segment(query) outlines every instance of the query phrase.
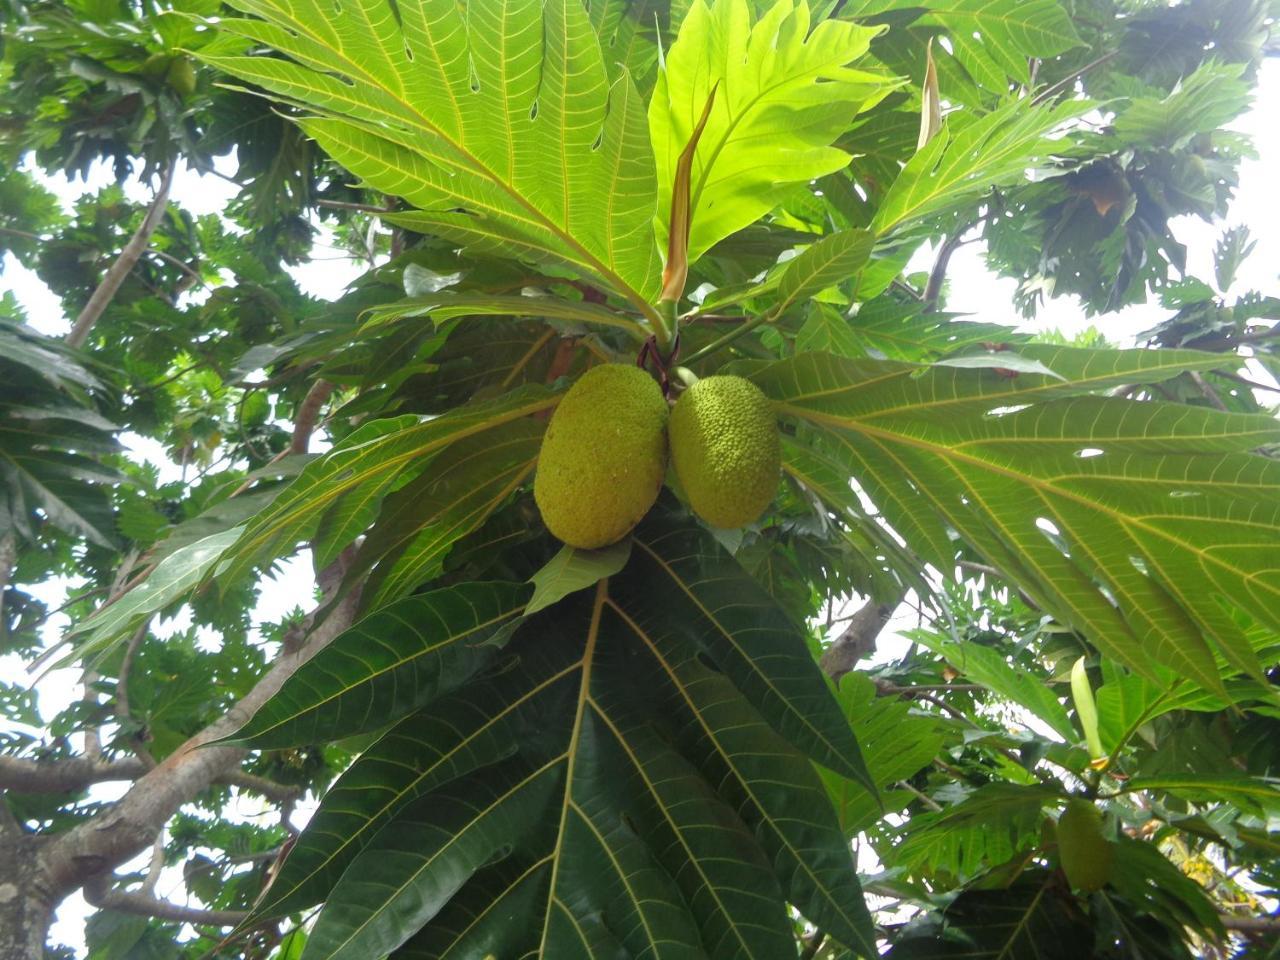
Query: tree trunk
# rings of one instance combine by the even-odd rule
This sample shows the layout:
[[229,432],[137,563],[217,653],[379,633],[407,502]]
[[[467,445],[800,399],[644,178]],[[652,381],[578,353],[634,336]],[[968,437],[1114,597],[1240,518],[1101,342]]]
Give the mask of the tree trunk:
[[4,877],[0,881],[0,960],[43,960],[48,929],[53,919],[53,899],[49,892],[49,883],[38,854],[36,837],[6,831],[0,834],[0,863],[5,864]]

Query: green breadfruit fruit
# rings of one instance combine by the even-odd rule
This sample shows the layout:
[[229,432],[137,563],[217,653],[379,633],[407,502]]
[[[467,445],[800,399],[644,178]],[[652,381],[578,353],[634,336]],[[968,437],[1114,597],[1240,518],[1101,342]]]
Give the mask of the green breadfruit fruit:
[[166,75],[167,83],[183,98],[189,97],[196,91],[197,79],[195,69],[190,59],[184,56],[179,56],[170,62]]
[[1102,834],[1102,814],[1092,802],[1078,797],[1068,801],[1066,808],[1058,821],[1056,829],[1059,857],[1063,870],[1072,886],[1086,892],[1092,892],[1102,888],[1110,878],[1114,851],[1112,845]]
[[757,520],[777,493],[781,466],[781,444],[774,411],[768,398],[751,382],[741,377],[720,375],[700,379],[681,396],[672,411],[669,431],[673,466],[690,505],[699,516],[714,527],[726,529],[738,528]]
[[587,549],[599,548],[620,540],[640,521],[656,501],[666,469],[668,406],[657,383],[639,367],[610,363],[590,369],[567,392],[551,418],[541,446],[534,486],[535,499],[550,532],[569,546]]

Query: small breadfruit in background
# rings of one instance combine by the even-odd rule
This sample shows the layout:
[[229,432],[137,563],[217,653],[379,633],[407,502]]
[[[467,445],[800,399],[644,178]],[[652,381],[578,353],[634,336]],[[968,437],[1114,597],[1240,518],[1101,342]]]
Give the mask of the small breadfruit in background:
[[1111,872],[1114,847],[1104,836],[1102,830],[1103,821],[1101,813],[1094,803],[1080,797],[1069,800],[1056,828],[1059,857],[1063,870],[1073,887],[1086,892],[1098,891],[1108,882]]
[[189,97],[195,92],[197,85],[197,76],[190,57],[179,55],[170,62],[166,75],[166,79],[170,86],[182,97]]
[[700,379],[681,395],[672,412],[669,430],[672,461],[677,477],[693,510],[711,526],[726,529],[738,528],[757,520],[776,495],[781,467],[781,444],[772,403],[753,383],[739,376],[718,375]]
[[658,384],[639,367],[620,364],[606,364],[589,369],[566,393],[550,420],[540,451],[534,485],[535,498],[544,522],[552,534],[570,546],[591,550],[619,541],[643,518],[657,498],[666,470],[668,405]]

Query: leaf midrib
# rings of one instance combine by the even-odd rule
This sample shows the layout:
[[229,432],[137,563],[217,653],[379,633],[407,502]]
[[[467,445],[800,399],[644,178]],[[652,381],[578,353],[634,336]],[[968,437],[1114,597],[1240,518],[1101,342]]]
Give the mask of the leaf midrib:
[[[586,641],[581,660],[582,675],[572,728],[565,753],[556,758],[556,762],[564,760],[566,767],[564,797],[553,855],[554,859],[547,895],[547,904],[543,919],[543,928],[539,951],[540,956],[545,955],[552,911],[558,901],[556,887],[560,865],[563,859],[563,847],[568,817],[572,801],[572,793],[577,747],[587,703],[595,648],[598,639],[602,612],[607,596],[608,579],[602,579],[597,585]],[[576,927],[576,920],[566,908],[566,913]]]
[[[697,608],[723,638],[749,663],[755,663],[739,643],[735,635],[724,627],[720,621],[689,588],[681,577],[677,575],[673,568],[646,543],[636,536],[633,542],[644,550],[672,581]],[[763,671],[756,670],[756,673],[787,708],[792,715],[798,718],[817,740],[826,746],[832,756],[846,762],[851,770],[857,769],[845,759],[843,751],[829,740],[820,729],[809,723],[803,713],[792,706],[790,701],[773,683],[770,677]]]
[[1035,477],[962,452],[956,448],[926,442],[902,433],[896,433],[871,426],[862,420],[837,417],[797,408],[788,403],[779,403],[778,409],[794,416],[830,427],[852,430],[889,443],[899,443],[919,449],[947,460],[958,460],[976,468],[998,474],[1035,488],[1042,496],[1046,493],[1066,499],[1105,515],[1122,527],[1135,526],[1160,539],[1171,542],[1207,562],[1212,559],[1216,565],[1244,580],[1252,580],[1257,572],[1242,570],[1185,541],[1146,522],[1147,518],[1122,514],[1095,500],[1059,487]]
[[[327,478],[319,478],[281,507],[274,515],[268,514],[261,522],[260,533],[256,536],[248,536],[238,553],[253,555],[278,534],[284,525],[298,522],[299,518],[315,511],[317,506],[330,503],[392,467],[420,458],[426,451],[473,435],[558,404],[561,397],[557,394],[506,410],[495,416],[478,419],[475,423],[448,433],[428,443],[377,461],[361,472],[358,465],[351,466],[352,475],[342,484],[325,484]],[[412,426],[399,433],[371,439],[370,444],[403,440],[405,433],[439,425],[440,419],[434,419]],[[335,456],[356,451],[359,446],[333,452]],[[313,490],[318,483],[325,485],[319,492]]]
[[[345,686],[339,690],[278,721],[265,729],[249,735],[249,741],[255,741],[287,724],[315,712],[336,699],[345,696],[352,690],[369,683],[384,675],[420,658],[437,654],[444,648],[459,642],[464,638],[510,619],[518,614],[525,605],[521,603],[498,615],[445,638],[433,645],[419,650],[411,656],[402,658],[395,662],[361,677],[358,683]],[[372,616],[394,615],[388,607]],[[402,624],[412,630],[416,629],[413,623],[401,620]],[[361,624],[357,624],[352,630],[358,629]]]
[[[421,771],[414,781],[371,815],[365,823],[371,823],[391,809],[420,782],[429,776],[442,764],[456,755],[476,740],[493,729],[515,711],[558,682],[581,668],[581,662],[575,662],[508,703],[488,721],[457,743],[447,753],[443,754],[426,769]],[[274,899],[276,903],[283,901],[328,866],[334,859],[363,833],[365,828],[361,827],[345,837],[337,848],[310,872],[296,882],[291,888]]]
[[740,776],[731,756],[724,750],[714,732],[710,727],[694,699],[658,649],[652,638],[623,610],[614,602],[610,600],[610,606],[624,621],[648,648],[694,716],[716,751],[722,758],[751,800],[761,817],[769,823],[780,843],[790,851],[797,865],[810,879],[815,889],[822,892],[824,898],[838,909],[852,929],[858,929],[857,919],[846,915],[836,900],[829,895],[819,878],[815,875],[801,852],[794,847],[757,796],[749,781]]

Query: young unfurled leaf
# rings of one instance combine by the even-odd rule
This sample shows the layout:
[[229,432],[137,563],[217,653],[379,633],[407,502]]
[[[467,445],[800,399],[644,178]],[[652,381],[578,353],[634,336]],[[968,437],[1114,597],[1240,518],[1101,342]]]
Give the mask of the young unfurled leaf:
[[691,225],[688,246],[690,264],[716,242],[753,222],[777,204],[779,187],[832,173],[848,165],[851,156],[831,145],[857,113],[871,107],[899,84],[895,79],[849,66],[867,53],[871,41],[881,30],[838,20],[826,20],[811,28],[807,0],[778,0],[753,23],[748,0],[694,0],[662,67],[649,109],[650,131],[656,156],[659,188],[658,230],[665,241],[672,214],[677,165],[713,89],[716,97],[693,158],[690,185]]

